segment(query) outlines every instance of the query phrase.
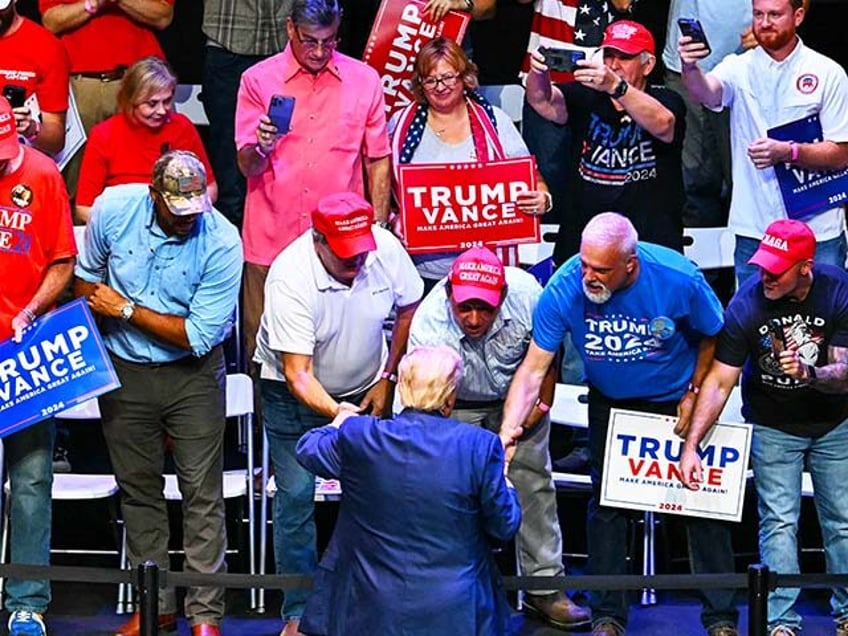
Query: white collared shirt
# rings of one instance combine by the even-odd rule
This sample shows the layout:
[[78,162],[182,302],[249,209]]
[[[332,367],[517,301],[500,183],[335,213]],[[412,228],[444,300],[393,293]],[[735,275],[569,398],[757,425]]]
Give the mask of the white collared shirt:
[[[740,55],[729,55],[710,73],[722,83],[722,107],[730,107],[733,187],[729,225],[737,235],[760,239],[771,221],[787,217],[774,168],[758,170],[747,156],[747,148],[755,139],[768,136],[766,130],[818,113],[826,141],[848,142],[848,78],[843,68],[829,58],[807,47],[799,40],[797,46],[787,58],[778,63],[759,46]],[[806,220],[816,235],[818,241],[833,239],[842,233],[844,226],[844,208],[837,207]]]

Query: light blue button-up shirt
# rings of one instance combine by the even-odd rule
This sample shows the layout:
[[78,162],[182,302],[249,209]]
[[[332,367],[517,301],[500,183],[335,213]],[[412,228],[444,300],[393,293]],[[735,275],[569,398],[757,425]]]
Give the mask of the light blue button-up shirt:
[[[85,233],[85,246],[77,260],[75,275],[81,279],[93,283],[103,282],[137,304],[160,313],[184,317],[187,337],[195,356],[202,356],[224,340],[232,329],[240,284],[243,258],[241,241],[236,228],[217,211],[202,214],[189,237],[167,236],[157,223],[147,184],[131,184],[107,188],[95,202],[91,219]],[[160,363],[173,361],[188,355],[185,350],[163,342],[119,319],[103,319],[101,331],[107,348],[119,358],[138,363]]]
[[532,317],[542,289],[533,276],[517,268],[505,267],[508,292],[500,311],[488,332],[484,336],[474,339],[467,337],[455,319],[445,292],[445,278],[439,282],[416,309],[410,330],[409,347],[446,345],[454,349],[460,354],[463,364],[463,376],[458,393],[458,399],[472,401],[491,401],[505,398],[510,383],[528,348],[532,333]]

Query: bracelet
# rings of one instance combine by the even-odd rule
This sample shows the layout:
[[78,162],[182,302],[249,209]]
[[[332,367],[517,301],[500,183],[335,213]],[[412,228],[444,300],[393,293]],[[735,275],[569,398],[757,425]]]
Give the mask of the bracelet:
[[790,143],[790,163],[795,163],[799,160],[799,155],[800,145],[794,141]]
[[84,0],[84,10],[90,15],[94,15],[98,12],[98,8],[95,7],[91,5],[90,0]]
[[550,411],[551,407],[550,405],[545,403],[540,400],[542,399],[538,399],[535,405],[541,412],[546,414]]
[[542,191],[546,198],[546,205],[543,211],[546,213],[551,211],[553,207],[553,202],[551,193],[548,191]]
[[262,149],[258,143],[254,147],[255,151],[260,157],[267,160],[269,155],[265,153]]
[[34,322],[36,319],[36,314],[28,308],[24,307],[21,311],[27,318],[29,320],[30,324]]
[[690,382],[688,386],[687,390],[697,396],[700,392],[700,387],[695,385],[691,382]]
[[381,379],[387,380],[393,383],[397,383],[398,379],[397,375],[388,371],[384,371],[381,375]]

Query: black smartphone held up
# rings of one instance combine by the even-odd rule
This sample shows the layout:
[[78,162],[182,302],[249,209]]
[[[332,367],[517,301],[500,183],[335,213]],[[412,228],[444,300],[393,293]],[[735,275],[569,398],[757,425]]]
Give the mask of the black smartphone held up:
[[577,69],[577,61],[585,59],[586,55],[583,51],[549,47],[541,47],[537,50],[544,58],[544,62],[549,70],[564,72],[572,72]]
[[691,18],[678,18],[678,24],[682,35],[690,37],[693,42],[698,42],[704,44],[708,52],[711,52],[711,48],[706,37],[704,30],[699,20]]
[[9,102],[12,108],[24,107],[26,96],[26,90],[24,86],[13,84],[6,84],[3,88],[3,95]]
[[767,322],[768,332],[770,337],[773,357],[776,361],[779,359],[780,353],[786,349],[786,340],[784,331],[780,319],[776,318],[772,318]]
[[289,133],[291,124],[295,102],[295,98],[291,96],[273,95],[269,104],[268,115],[272,123],[277,129],[279,134]]

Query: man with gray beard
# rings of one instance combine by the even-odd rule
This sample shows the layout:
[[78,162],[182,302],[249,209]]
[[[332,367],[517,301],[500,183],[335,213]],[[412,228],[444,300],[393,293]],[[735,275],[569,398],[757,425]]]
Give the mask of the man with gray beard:
[[[556,272],[541,295],[534,314],[532,339],[525,357],[513,379],[506,400],[500,434],[505,445],[512,445],[522,434],[522,425],[536,402],[542,381],[565,336],[569,333],[584,363],[589,389],[589,449],[593,495],[588,508],[588,539],[589,567],[592,574],[627,574],[627,510],[598,505],[610,408],[619,408],[678,416],[675,433],[686,435],[699,386],[712,360],[716,336],[723,326],[722,306],[698,269],[679,252],[639,240],[636,230],[626,217],[609,211],[592,218],[582,233],[579,255],[572,257]],[[692,569],[695,573],[733,572],[734,565],[729,528],[721,522],[686,517]],[[628,606],[624,591],[600,591],[592,594],[593,636],[622,636],[627,622]],[[709,636],[735,636],[737,616],[733,590],[704,590],[702,622]]]

